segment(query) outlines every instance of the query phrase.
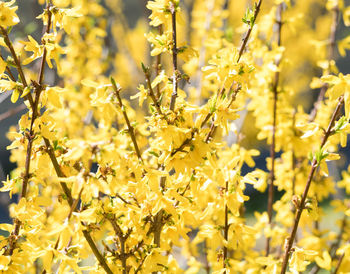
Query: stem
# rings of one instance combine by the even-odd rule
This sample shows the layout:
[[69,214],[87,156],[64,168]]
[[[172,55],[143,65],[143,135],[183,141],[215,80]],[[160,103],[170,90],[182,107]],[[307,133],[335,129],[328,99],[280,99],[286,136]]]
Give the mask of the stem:
[[[228,232],[229,228],[228,221],[228,209],[227,202],[226,200],[225,207],[225,213],[224,230],[224,238],[226,242],[227,244],[228,242]],[[226,247],[224,244],[223,253],[223,268],[226,268],[226,261],[228,253],[227,245]],[[226,195],[228,191],[228,181],[226,181],[225,192]],[[225,273],[227,273],[226,271],[225,269]]]
[[178,76],[177,57],[177,46],[176,27],[176,7],[175,7],[173,2],[169,2],[172,19],[172,25],[173,45],[172,51],[173,69],[173,92],[171,97],[170,106],[170,110],[174,112],[177,95],[178,85]]
[[[293,145],[292,152],[292,168],[293,172],[292,185],[292,196],[296,195],[295,194],[296,177],[296,173],[295,169],[296,169],[297,160],[296,158],[294,146]],[[294,135],[295,138],[296,136],[295,132],[296,116],[296,108],[293,113],[292,128]],[[293,213],[295,213],[294,211]]]
[[[161,66],[161,54],[158,54],[156,58],[156,76],[158,76],[160,72]],[[158,84],[156,88],[156,92],[157,100],[159,100],[161,96],[160,91],[160,84]],[[163,29],[162,25],[159,25],[158,27],[159,35],[162,35],[163,33]]]
[[162,220],[163,218],[163,210],[160,210],[156,215],[154,219],[154,227],[155,225],[154,232],[154,244],[158,247],[160,247],[160,240],[161,232],[163,225],[164,225]]
[[[35,88],[35,102],[30,92],[25,98],[29,100],[32,111],[32,118],[29,133],[27,134],[28,142],[25,166],[25,171],[22,188],[21,197],[25,197],[27,190],[29,175],[31,151],[32,151],[32,144],[34,137],[33,127],[35,119],[37,118],[39,114],[37,110],[41,92],[43,88],[42,84],[44,75],[44,70],[47,53],[45,47],[38,77],[38,82],[32,81]],[[28,85],[19,59],[8,36],[7,30],[0,26],[0,31],[4,39],[5,43],[9,49],[14,60],[18,72],[24,87],[28,87]],[[84,230],[83,233],[96,258],[107,273],[112,274],[113,273],[108,266],[103,256],[101,255],[96,246],[88,231]],[[48,153],[55,170],[58,177],[66,177],[61,170],[49,140],[47,138],[43,137]],[[65,182],[60,182],[61,185],[67,198],[69,204],[72,208],[73,200],[70,191]],[[46,28],[46,32],[49,32],[51,25],[51,13],[49,9],[51,3],[47,4],[48,18],[48,23]],[[20,221],[16,219],[15,222],[15,227],[13,234],[17,237],[21,225]],[[12,255],[16,241],[10,241],[9,255]],[[10,78],[12,79],[11,73]]]
[[[299,223],[302,213],[305,207],[305,203],[308,193],[313,177],[318,165],[316,158],[314,158],[311,165],[311,169],[307,180],[303,195],[299,205],[296,211],[296,215],[295,220],[291,234],[287,239],[287,242],[285,247],[285,251],[283,259],[281,274],[284,274],[286,271],[290,254],[291,249],[295,238]],[[332,128],[338,114],[342,107],[344,103],[344,98],[345,97],[341,96],[334,112],[333,113],[331,120],[321,142],[320,149],[322,149],[329,137],[332,133]]]
[[[87,230],[82,230],[83,234],[89,245],[95,256],[105,271],[109,274],[113,274],[106,261],[99,251],[95,243],[90,234]],[[53,165],[57,176],[65,178],[66,177],[65,175],[62,171],[59,165],[53,149],[51,145],[49,140],[45,138],[43,138],[45,143],[48,154]],[[68,203],[72,209],[74,202],[71,193],[66,183],[64,182],[60,182],[60,184],[67,198]]]
[[[255,3],[254,16],[254,21],[250,26],[249,24],[249,28],[244,38],[239,51],[238,57],[236,62],[239,63],[240,60],[246,47],[248,41],[252,31],[254,25],[256,20],[259,13],[262,2],[262,0],[259,0],[258,4]],[[205,142],[208,142],[210,138],[212,138],[215,132],[216,127],[213,122],[211,126],[210,131],[205,140]],[[230,106],[231,104],[233,102],[230,102]]]
[[[32,152],[33,143],[35,138],[34,127],[34,123],[37,117],[40,115],[37,110],[40,98],[40,95],[43,88],[41,84],[44,77],[41,77],[42,69],[44,66],[46,59],[45,50],[42,58],[39,76],[39,84],[35,83],[35,101],[31,104],[32,108],[32,114],[29,132],[25,133],[28,141],[26,153],[25,165],[25,169],[23,177],[22,188],[20,198],[26,198],[28,186],[30,175],[30,167]],[[5,40],[7,40],[6,44],[11,49],[9,50],[14,52],[13,57],[16,57],[15,61],[16,65],[18,61],[17,67],[21,77],[22,81],[25,86],[27,85],[20,63],[10,41],[8,37],[7,32],[3,27],[0,27]],[[20,231],[21,223],[17,218],[15,221],[15,227],[12,235],[18,236]],[[45,32],[49,32],[51,23],[51,13],[49,9],[50,5],[47,5],[48,19],[48,26]],[[16,245],[16,241],[10,241],[9,254],[12,255]],[[27,98],[33,98],[28,96]]]
[[[147,67],[146,66],[143,70],[145,75],[146,81],[148,88],[148,93],[157,109],[158,113],[158,114],[162,115],[163,114],[161,110],[160,105],[156,97],[151,84],[150,73],[150,69]],[[158,88],[158,92],[159,94],[159,90]],[[158,98],[160,97],[159,95]]]
[[[16,80],[9,67],[10,66],[6,66],[6,71],[8,74],[11,80],[15,82]],[[5,61],[2,55],[1,54],[0,52],[0,58],[4,61]]]
[[[47,152],[55,170],[56,174],[59,178],[65,178],[66,176],[62,171],[56,157],[53,149],[49,140],[44,137],[43,137],[46,147],[46,152]],[[60,184],[62,188],[67,199],[69,205],[71,206],[73,203],[73,199],[70,191],[66,183],[64,182],[60,182]]]
[[95,256],[105,271],[109,274],[113,274],[112,270],[109,267],[104,257],[102,256],[97,247],[89,232],[86,230],[82,230],[83,234],[89,245]]
[[[28,86],[22,67],[18,57],[13,47],[12,43],[9,38],[7,30],[1,26],[0,27],[0,31],[4,39],[4,41],[11,53],[13,59],[15,63],[17,70],[19,74],[24,87],[26,87]],[[28,99],[33,110],[34,104],[33,99],[30,93],[24,98],[27,99]]]
[[207,245],[206,240],[205,238],[204,243],[204,248],[205,264],[205,269],[207,274],[210,274],[210,267],[208,259]]
[[127,274],[128,270],[127,269],[127,262],[128,254],[126,253],[125,246],[126,241],[128,237],[129,237],[132,230],[129,229],[127,233],[125,235],[119,225],[117,223],[115,217],[112,219],[107,217],[107,218],[110,222],[114,230],[116,235],[118,238],[120,242],[120,254],[118,254],[120,259],[121,259],[123,269],[122,273],[125,274]]
[[345,253],[343,253],[339,259],[339,260],[335,269],[333,273],[333,274],[337,274],[340,268],[340,267],[345,255]]
[[[270,227],[272,223],[273,211],[274,190],[275,170],[276,146],[276,134],[277,112],[278,90],[280,72],[276,70],[274,80],[272,87],[273,97],[273,121],[272,136],[272,140],[270,148],[271,165],[270,178],[270,182],[268,192],[268,201],[267,210],[269,221]],[[281,38],[282,20],[282,16],[283,2],[277,8],[276,20],[277,26],[277,44],[279,48],[281,45]],[[268,256],[270,252],[270,245],[271,237],[266,238],[266,256]],[[275,61],[277,67],[279,66],[281,59]]]
[[126,123],[128,128],[129,134],[133,143],[138,159],[142,162],[142,158],[140,150],[137,143],[135,134],[134,129],[134,128],[131,124],[126,112],[125,107],[122,102],[119,92],[120,92],[120,88],[118,87],[117,86],[114,80],[112,80],[112,85],[114,89],[114,94],[116,95],[119,105],[121,109]]
[[[210,130],[205,139],[205,142],[208,143],[210,139],[214,136],[216,128],[214,118],[212,118],[212,122],[210,128]],[[241,89],[241,88],[240,84],[233,92],[232,97],[227,107],[225,108],[229,108],[236,99],[236,97],[238,93]],[[220,98],[224,91],[224,89],[222,89],[218,96]],[[231,85],[230,90],[228,93],[230,93],[231,90],[233,85]],[[207,118],[210,113],[209,113],[206,118]]]
[[237,60],[237,64],[239,62],[245,48],[252,31],[254,24],[259,13],[262,2],[262,0],[259,0],[258,4],[255,3],[254,18],[254,22],[251,23],[253,24],[249,24],[249,28],[244,38],[239,51],[239,55]]

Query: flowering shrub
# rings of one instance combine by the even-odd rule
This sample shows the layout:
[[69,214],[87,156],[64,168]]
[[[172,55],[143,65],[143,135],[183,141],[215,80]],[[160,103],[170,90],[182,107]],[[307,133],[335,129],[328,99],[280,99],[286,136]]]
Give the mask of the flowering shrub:
[[[329,175],[326,162],[340,159],[339,147],[346,147],[350,113],[350,76],[339,73],[335,60],[338,56],[345,57],[350,45],[350,37],[339,33],[343,25],[350,26],[350,8],[341,0],[306,0],[302,1],[260,0],[250,6],[246,1],[198,0],[189,1],[169,0],[148,1],[149,25],[141,18],[134,28],[127,27],[121,1],[57,0],[47,1],[42,14],[36,17],[43,22],[44,30],[41,41],[29,36],[19,41],[9,38],[10,32],[20,21],[14,1],[0,3],[0,30],[1,34],[0,83],[1,93],[10,94],[12,103],[23,99],[27,111],[9,132],[11,159],[17,166],[0,190],[10,195],[19,194],[19,200],[9,208],[14,224],[1,224],[0,270],[7,273],[59,273],[88,271],[92,273],[199,273],[278,273],[327,270],[336,273],[348,273],[350,266],[349,222],[350,200],[336,200],[333,195],[340,189],[350,192],[350,170],[343,171],[341,180]],[[248,184],[261,192],[268,191],[267,210],[248,220],[244,203],[250,199],[246,191]],[[318,203],[331,198],[331,210],[340,212],[340,219],[330,231],[323,227],[322,218],[327,218]],[[255,167],[254,157],[260,154],[256,141],[246,142],[241,133],[246,133],[248,140],[265,140],[270,149],[265,171]],[[310,110],[310,94],[319,94]],[[282,195],[278,200],[274,195],[277,189]]]

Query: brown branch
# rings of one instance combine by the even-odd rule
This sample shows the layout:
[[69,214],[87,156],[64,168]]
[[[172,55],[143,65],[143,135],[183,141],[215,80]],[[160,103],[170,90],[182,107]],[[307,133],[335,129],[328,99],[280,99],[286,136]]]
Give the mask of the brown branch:
[[[82,230],[83,234],[88,243],[96,258],[99,262],[102,267],[108,274],[112,274],[113,273],[109,267],[104,257],[102,256],[97,247],[89,232],[86,230]],[[45,138],[43,138],[45,143],[47,152],[54,167],[57,176],[60,177],[64,178],[66,177],[64,173],[62,171],[56,157],[54,153],[54,151],[49,140]],[[60,184],[64,192],[67,199],[69,205],[72,207],[74,202],[72,197],[71,192],[65,182],[60,182]]]
[[[38,115],[37,109],[40,97],[40,94],[43,88],[42,84],[43,80],[46,57],[46,49],[44,49],[42,60],[38,77],[38,82],[32,81],[35,89],[35,102],[30,92],[25,98],[29,100],[32,111],[32,118],[29,133],[27,133],[28,142],[25,166],[25,173],[23,177],[23,183],[21,196],[25,198],[29,176],[30,160],[32,147],[32,143],[34,139],[33,124]],[[9,48],[24,87],[28,87],[28,85],[19,59],[8,36],[8,33],[6,29],[0,26],[0,31],[8,48]],[[108,274],[114,273],[111,271],[104,258],[100,253],[96,245],[87,230],[83,230],[83,233],[95,256],[101,265]],[[43,137],[50,158],[58,177],[66,177],[61,170],[49,140]],[[60,182],[68,201],[69,204],[72,208],[73,200],[70,191],[65,182]],[[15,229],[11,236],[11,239],[16,239],[21,225],[20,221],[16,219],[15,222]],[[48,23],[46,28],[46,32],[49,32],[51,24],[51,13],[49,9],[51,3],[47,4],[48,16]],[[12,240],[10,243],[9,254],[11,255],[15,247],[16,240]]]
[[[10,52],[15,63],[16,67],[21,79],[23,86],[26,87],[28,86],[22,67],[19,59],[13,47],[12,43],[9,38],[7,30],[4,27],[0,26],[0,31],[4,39],[4,41],[10,51]],[[34,106],[34,102],[32,97],[30,93],[24,97],[29,100],[32,110]]]
[[[254,16],[253,21],[250,25],[249,23],[249,28],[244,38],[239,51],[238,57],[236,62],[239,63],[240,60],[246,47],[248,41],[252,31],[254,25],[256,20],[259,13],[262,2],[262,0],[258,0],[260,1],[256,4],[255,2]],[[210,131],[205,140],[205,142],[208,142],[210,138],[212,138],[215,132],[216,128],[213,121],[211,125]],[[231,101],[230,106],[232,103]]]
[[[6,71],[8,74],[8,75],[12,81],[16,82],[16,80],[9,67],[10,66],[6,66]],[[1,54],[0,52],[0,58],[5,62],[6,62]]]
[[[271,165],[270,176],[270,181],[268,191],[268,200],[267,209],[269,224],[271,227],[273,215],[274,188],[275,172],[276,145],[276,135],[277,113],[278,89],[280,74],[279,69],[275,73],[274,80],[272,85],[273,99],[273,119],[272,136],[272,140],[270,148]],[[283,3],[280,3],[277,8],[276,20],[277,26],[277,44],[279,48],[281,45],[281,41],[282,19],[282,15]],[[268,256],[270,252],[270,245],[271,237],[267,237],[265,249],[266,253],[265,257]],[[278,67],[281,61],[280,57],[279,59],[275,61],[276,66]]]
[[[67,217],[67,220],[70,220],[71,217],[73,212],[75,212],[80,199],[82,194],[83,188],[84,187],[82,187],[78,195],[78,198],[74,200],[73,204],[70,207],[70,211]],[[54,246],[54,250],[57,250],[60,238],[60,235],[59,235]],[[48,272],[44,269],[42,272],[42,274],[46,274]]]
[[[162,115],[163,114],[161,110],[160,105],[156,97],[151,84],[150,74],[150,70],[149,68],[144,66],[144,64],[142,64],[142,68],[145,75],[146,81],[148,88],[148,94],[151,98],[153,102],[157,109],[158,113],[158,114]],[[159,99],[159,96],[158,97]]]
[[[39,115],[37,110],[39,102],[42,89],[41,82],[37,83],[33,82],[35,90],[35,101],[31,104],[32,108],[32,114],[29,132],[26,132],[25,136],[26,136],[28,142],[27,146],[25,162],[25,169],[23,177],[22,188],[20,198],[26,198],[28,186],[30,175],[30,167],[32,152],[33,143],[36,135],[34,131],[34,123],[36,119]],[[0,27],[6,44],[9,48],[11,52],[14,51],[13,58],[17,58],[15,60],[16,65],[18,63],[17,67],[24,85],[27,86],[27,84],[19,61],[11,43],[8,37],[7,32],[3,27]],[[15,221],[15,227],[13,232],[11,236],[15,236],[16,239],[19,234],[21,223],[17,218]],[[14,250],[16,246],[16,241],[10,241],[9,254],[12,255]],[[51,24],[51,13],[49,9],[50,5],[47,5],[48,19],[48,26]],[[42,58],[42,64],[45,63],[46,54],[44,54]],[[32,98],[30,95],[26,98]],[[42,82],[42,78],[38,77]],[[49,27],[47,30],[47,32],[49,31]],[[40,73],[41,75],[41,68]]]
[[130,271],[128,271],[127,263],[127,259],[131,254],[126,252],[126,242],[130,235],[132,231],[132,229],[128,229],[128,230],[125,234],[117,223],[114,214],[113,218],[109,217],[106,213],[105,216],[110,222],[115,232],[115,233],[119,240],[120,244],[120,253],[116,256],[121,260],[123,269],[122,274],[126,274]]
[[127,114],[126,111],[125,107],[122,102],[120,95],[120,87],[118,87],[114,79],[111,76],[111,81],[114,91],[114,93],[118,101],[119,107],[121,108],[125,121],[127,125],[129,134],[133,143],[138,159],[142,162],[143,161],[142,158],[140,150],[137,143],[135,134],[134,129],[134,128],[131,124]]
[[[229,228],[228,219],[228,209],[227,202],[226,200],[225,207],[225,212],[224,231],[224,238],[226,242],[223,249],[223,268],[226,268],[227,264],[226,262],[228,254],[228,249],[226,245],[228,242],[228,232]],[[226,195],[228,191],[228,181],[226,181],[225,192]],[[225,269],[225,274],[227,273]]]
[[169,4],[170,10],[172,17],[172,28],[173,44],[172,51],[173,71],[173,92],[171,96],[170,106],[170,110],[174,112],[177,95],[178,87],[178,77],[177,56],[177,44],[176,23],[176,8],[174,3],[170,2]]
[[105,259],[101,254],[96,245],[90,234],[87,230],[82,230],[83,234],[93,252],[95,256],[101,265],[104,270],[109,274],[113,274],[112,270],[109,267]]
[[[214,135],[217,128],[217,126],[215,126],[215,122],[214,118],[212,118],[212,122],[210,128],[210,130],[205,139],[205,142],[208,143],[211,138],[213,138]],[[226,108],[228,109],[236,99],[238,93],[241,89],[241,87],[239,84],[233,92],[232,97],[227,107]],[[218,97],[222,97],[220,96],[222,95],[224,91],[222,88],[222,93],[220,93]],[[230,88],[229,94],[230,93],[231,89],[232,91],[233,83]]]
[[[161,63],[161,54],[158,54],[156,58],[156,76],[158,76],[160,72],[161,66],[162,66]],[[160,84],[158,84],[156,88],[157,94],[156,92],[157,100],[159,100],[161,96],[160,91]],[[158,28],[159,35],[162,35],[163,33],[163,29],[162,25],[159,25]]]
[[245,49],[250,36],[255,22],[257,17],[259,13],[262,2],[262,0],[258,0],[260,1],[256,4],[255,2],[254,17],[252,24],[249,24],[249,28],[244,38],[239,51],[239,55],[237,60],[237,64],[239,62],[242,55],[243,55],[244,49]]
[[[294,223],[291,234],[286,240],[285,251],[283,258],[281,274],[285,274],[288,264],[288,262],[291,251],[292,246],[296,235],[300,219],[303,211],[305,207],[305,204],[309,189],[315,172],[317,168],[319,163],[317,161],[315,156],[311,164],[311,168],[308,177],[302,198],[296,210],[296,215]],[[339,113],[344,103],[344,98],[345,97],[341,96],[338,103],[336,108],[333,114],[327,129],[324,134],[320,147],[321,150],[326,142],[333,132],[332,133],[332,128]]]
[[208,249],[206,241],[206,239],[204,239],[204,248],[205,264],[205,269],[207,274],[210,274],[211,273],[210,268],[211,268],[208,260],[208,254],[207,249]]
[[[59,178],[65,178],[66,176],[62,171],[55,155],[54,150],[51,145],[50,141],[47,138],[43,137],[46,147],[46,152],[47,152],[55,170],[56,174]],[[60,182],[60,184],[62,188],[67,199],[69,205],[71,206],[73,203],[73,199],[70,191],[66,183],[64,182]]]
[[345,251],[344,253],[342,253],[341,257],[340,257],[336,267],[333,273],[333,274],[337,274],[340,268],[340,267],[345,255]]

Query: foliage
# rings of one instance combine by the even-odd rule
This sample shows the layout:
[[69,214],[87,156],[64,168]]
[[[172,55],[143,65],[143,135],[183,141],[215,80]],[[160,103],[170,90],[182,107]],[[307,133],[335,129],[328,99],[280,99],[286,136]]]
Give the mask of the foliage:
[[[330,176],[326,162],[340,159],[339,147],[346,147],[350,113],[350,76],[341,74],[336,66],[337,52],[345,58],[350,36],[336,37],[342,24],[349,26],[350,10],[342,0],[259,1],[250,6],[244,1],[202,0],[154,0],[146,3],[150,19],[141,18],[134,28],[128,28],[121,1],[56,0],[38,3],[46,6],[37,18],[43,22],[44,33],[39,41],[30,35],[21,41],[9,38],[11,29],[19,23],[16,2],[0,2],[0,30],[1,34],[0,83],[1,93],[10,94],[12,103],[23,100],[27,111],[9,132],[11,159],[18,166],[3,184],[1,191],[19,195],[19,200],[9,208],[14,224],[1,224],[0,229],[8,234],[0,237],[0,271],[8,273],[59,273],[88,271],[92,273],[198,273],[201,269],[211,273],[297,273],[307,270],[316,273],[321,269],[344,274],[350,267],[349,220],[350,200],[336,200],[333,195],[342,187],[349,193],[350,169],[343,171],[341,181]],[[246,192],[247,184],[263,193],[268,189],[267,212],[255,213],[254,222],[247,223],[244,203],[250,199]],[[332,210],[341,212],[340,228],[329,232],[319,223],[325,215],[318,203],[332,198]],[[260,154],[256,140],[266,140],[271,153],[266,159],[266,171],[256,167],[254,158]],[[306,94],[319,94],[314,106],[308,104],[312,97]],[[276,188],[283,193],[280,199],[273,198]]]

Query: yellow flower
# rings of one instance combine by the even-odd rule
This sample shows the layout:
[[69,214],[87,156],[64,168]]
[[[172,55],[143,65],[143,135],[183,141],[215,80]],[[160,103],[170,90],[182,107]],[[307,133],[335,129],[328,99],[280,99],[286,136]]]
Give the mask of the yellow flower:
[[322,258],[321,256],[317,256],[315,259],[317,265],[323,269],[329,270],[330,272],[331,268],[331,264],[332,260],[328,252],[325,249],[322,254]]
[[291,270],[300,272],[306,270],[306,266],[311,263],[309,262],[311,261],[306,260],[318,254],[317,253],[317,252],[310,250],[305,250],[301,248],[295,247],[294,246],[294,251],[290,261],[289,267],[290,265]]
[[5,28],[8,27],[15,25],[20,21],[16,13],[15,13],[18,7],[17,6],[11,7],[15,2],[15,0],[8,2],[1,2],[0,5],[0,26]]

